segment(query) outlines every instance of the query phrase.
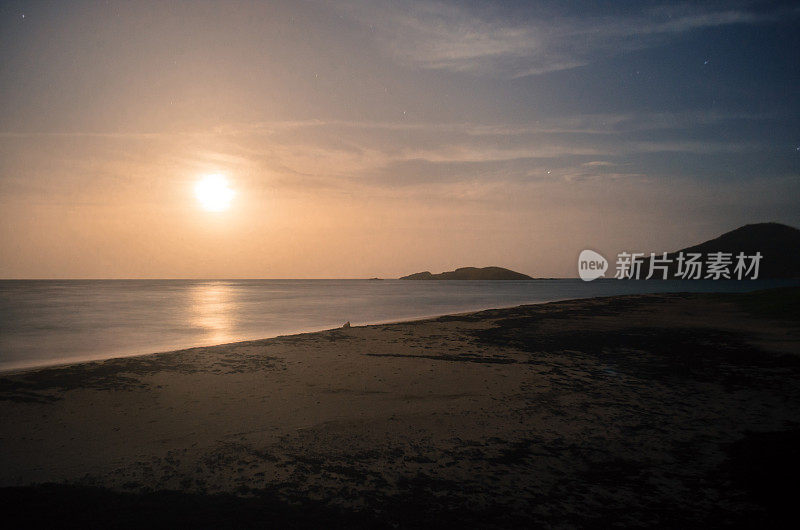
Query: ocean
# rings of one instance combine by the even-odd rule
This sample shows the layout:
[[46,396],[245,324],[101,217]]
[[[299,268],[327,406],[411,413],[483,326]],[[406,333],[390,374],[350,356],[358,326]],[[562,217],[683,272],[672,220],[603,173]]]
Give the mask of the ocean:
[[601,280],[587,283],[576,279],[543,279],[524,281],[431,281],[361,280],[0,280],[0,371],[133,355],[328,329],[341,326],[348,320],[353,325],[389,322],[460,312],[576,298],[658,292],[735,292],[798,284],[790,281],[633,281]]

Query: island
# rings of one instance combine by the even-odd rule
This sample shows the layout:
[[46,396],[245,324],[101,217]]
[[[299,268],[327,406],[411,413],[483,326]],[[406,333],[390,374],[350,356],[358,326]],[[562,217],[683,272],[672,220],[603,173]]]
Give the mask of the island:
[[529,280],[534,279],[529,276],[524,274],[500,267],[492,266],[483,268],[469,267],[464,267],[451,271],[435,274],[428,271],[421,272],[401,277],[400,280]]

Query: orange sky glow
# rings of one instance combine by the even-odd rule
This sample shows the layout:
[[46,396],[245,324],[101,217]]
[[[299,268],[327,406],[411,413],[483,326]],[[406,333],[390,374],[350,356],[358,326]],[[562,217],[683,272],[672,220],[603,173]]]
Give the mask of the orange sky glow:
[[[633,61],[660,65],[646,54],[699,30],[674,24],[637,44],[625,59],[613,47],[561,47],[542,21],[515,19],[445,3],[424,9],[413,3],[319,3],[269,2],[137,4],[77,2],[73,6],[37,4],[6,5],[2,10],[3,92],[0,125],[0,278],[329,278],[394,277],[422,270],[437,272],[463,266],[502,266],[539,277],[574,277],[574,262],[581,249],[669,251],[713,237],[745,223],[773,220],[797,225],[799,192],[794,147],[775,154],[745,137],[721,134],[742,120],[768,129],[769,111],[715,103],[676,102],[648,87],[596,90],[605,75],[597,63],[621,72]],[[230,189],[229,207],[204,207],[197,197],[197,183],[209,175],[223,175]],[[557,20],[566,33],[572,19],[567,12]],[[608,39],[627,39],[608,29]],[[448,33],[452,27],[468,28],[464,33]]]

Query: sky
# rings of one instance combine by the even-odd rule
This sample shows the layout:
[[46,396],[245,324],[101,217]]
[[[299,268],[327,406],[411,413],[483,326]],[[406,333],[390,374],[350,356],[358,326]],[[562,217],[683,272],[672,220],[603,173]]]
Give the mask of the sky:
[[[0,278],[389,278],[424,270],[438,272],[462,266],[503,266],[538,277],[576,277],[576,257],[585,247],[606,253],[671,251],[698,243],[747,223],[774,221],[800,227],[800,12],[797,4],[768,2],[558,1],[530,2],[302,1],[251,2],[9,1],[0,2]],[[198,181],[211,174],[224,176],[234,194],[227,211],[206,211],[193,192]]]

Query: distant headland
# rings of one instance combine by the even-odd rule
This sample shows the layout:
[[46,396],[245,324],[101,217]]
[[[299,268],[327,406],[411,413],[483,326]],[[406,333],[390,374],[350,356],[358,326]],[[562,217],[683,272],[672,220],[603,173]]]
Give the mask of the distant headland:
[[421,272],[401,277],[400,280],[526,280],[533,279],[529,276],[524,274],[500,267],[489,266],[481,268],[471,267],[465,267],[450,271],[437,274],[433,274],[428,271]]
[[[671,278],[677,275],[677,257],[679,253],[698,253],[704,256],[720,252],[729,254],[734,261],[739,253],[753,255],[759,252],[762,256],[758,278],[779,279],[791,279],[800,278],[800,230],[784,224],[770,222],[744,225],[711,240],[670,253],[666,256],[670,263],[668,273]],[[644,258],[642,270],[649,270],[649,258]]]

